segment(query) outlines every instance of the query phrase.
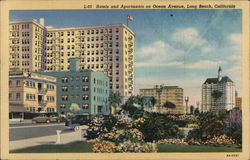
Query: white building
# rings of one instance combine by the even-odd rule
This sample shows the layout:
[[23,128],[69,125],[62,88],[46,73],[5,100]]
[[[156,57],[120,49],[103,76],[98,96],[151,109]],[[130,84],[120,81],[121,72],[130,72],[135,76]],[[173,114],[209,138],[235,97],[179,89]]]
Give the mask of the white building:
[[90,69],[96,71],[102,71],[109,77],[110,85],[110,89],[116,92],[120,92],[121,96],[125,99],[134,94],[134,58],[135,36],[132,30],[123,24],[115,24],[95,26],[84,26],[64,28],[48,28],[44,26],[44,19],[40,19],[40,23],[34,20],[19,20],[10,22],[10,69],[17,69],[28,72],[33,71],[55,72],[56,71],[69,71],[69,58],[80,58],[80,65],[81,69]]
[[205,112],[210,111],[229,110],[231,110],[234,106],[235,108],[235,87],[234,83],[229,77],[225,76],[223,78],[221,67],[219,67],[218,74],[217,78],[209,78],[203,83],[202,88],[202,106],[201,111]]

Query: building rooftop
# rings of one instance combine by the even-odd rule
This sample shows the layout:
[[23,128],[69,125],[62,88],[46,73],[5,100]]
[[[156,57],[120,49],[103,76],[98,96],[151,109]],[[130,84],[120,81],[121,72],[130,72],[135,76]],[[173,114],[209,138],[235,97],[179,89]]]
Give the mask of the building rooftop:
[[50,28],[47,26],[43,26],[35,19],[25,19],[21,20],[18,20],[10,21],[10,24],[21,23],[34,23],[40,26],[44,27],[50,32],[56,31],[54,32],[61,31],[73,30],[86,29],[96,27],[96,28],[100,28],[110,26],[108,27],[117,26],[122,26],[129,30],[131,33],[131,34],[135,35],[135,34],[127,25],[123,24],[111,24],[95,25],[91,25],[79,26],[63,27],[58,28],[56,27]]
[[204,84],[208,83],[209,84],[214,83],[218,83],[229,82],[233,82],[228,76],[224,76],[224,78],[223,76],[220,82],[218,79],[219,78],[207,78],[205,82],[204,83]]

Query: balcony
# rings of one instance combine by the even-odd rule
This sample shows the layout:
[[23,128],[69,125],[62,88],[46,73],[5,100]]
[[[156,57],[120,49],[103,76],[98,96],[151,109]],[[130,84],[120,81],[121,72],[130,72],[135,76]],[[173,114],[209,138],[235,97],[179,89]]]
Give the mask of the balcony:
[[41,94],[43,95],[47,93],[48,89],[46,88],[41,88],[38,90],[38,94],[42,95]]
[[40,107],[43,107],[47,105],[48,101],[46,100],[42,100],[38,102]]

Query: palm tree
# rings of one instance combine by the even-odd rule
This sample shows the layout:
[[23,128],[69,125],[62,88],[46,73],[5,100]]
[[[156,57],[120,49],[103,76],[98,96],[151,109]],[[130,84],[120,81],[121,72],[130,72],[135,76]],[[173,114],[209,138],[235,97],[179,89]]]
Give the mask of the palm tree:
[[152,96],[150,99],[150,101],[152,105],[152,107],[154,107],[157,101],[155,97]]
[[113,107],[114,113],[115,115],[117,107],[121,104],[122,101],[121,100],[122,98],[119,92],[112,92],[114,91],[110,92],[109,98],[110,112],[112,114],[111,112]]

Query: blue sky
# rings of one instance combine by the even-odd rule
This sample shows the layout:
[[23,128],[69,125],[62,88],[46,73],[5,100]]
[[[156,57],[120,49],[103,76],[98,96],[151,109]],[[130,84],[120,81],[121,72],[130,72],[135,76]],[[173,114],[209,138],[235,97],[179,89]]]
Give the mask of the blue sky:
[[48,10],[38,11],[27,10],[25,11],[10,11],[10,20],[27,19],[34,19],[45,18],[45,26],[63,27],[111,24],[122,23],[126,24],[126,18],[128,14],[134,17],[134,21],[129,22],[129,26],[136,34],[136,60],[135,64],[136,80],[136,93],[139,88],[151,87],[155,84],[175,85],[184,88],[184,95],[190,97],[190,104],[194,104],[200,100],[202,83],[209,77],[216,77],[218,68],[221,65],[222,66],[223,74],[228,76],[235,82],[237,90],[241,96],[241,55],[242,15],[241,10],[87,10]]

